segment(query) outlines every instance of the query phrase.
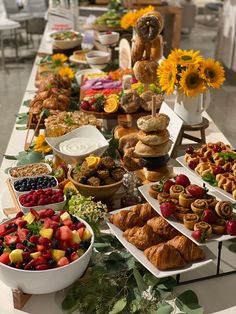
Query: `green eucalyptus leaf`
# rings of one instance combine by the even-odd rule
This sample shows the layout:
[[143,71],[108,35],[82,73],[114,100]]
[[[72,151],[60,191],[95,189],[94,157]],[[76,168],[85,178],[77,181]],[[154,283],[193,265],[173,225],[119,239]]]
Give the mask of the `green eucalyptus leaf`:
[[130,308],[132,314],[133,313],[138,313],[138,312],[140,309],[140,304],[138,300],[136,299],[134,300],[132,300]]
[[166,303],[165,304],[160,306],[157,311],[156,314],[170,314],[172,313],[174,309],[170,304]]
[[16,127],[16,130],[27,130],[27,126],[23,126],[21,127]]
[[194,304],[190,304],[187,306],[188,305],[183,305],[183,308],[182,309],[185,314],[202,314],[204,313],[203,309],[200,305]]
[[138,287],[141,292],[144,291],[148,289],[148,286],[143,279],[143,278],[138,270],[138,269],[135,268],[133,271],[134,276]]
[[147,285],[152,287],[158,284],[160,280],[160,279],[156,277],[149,272],[148,272],[144,274],[143,279],[144,281]]
[[110,314],[116,314],[122,312],[125,307],[126,307],[127,303],[126,299],[125,298],[121,298],[123,299],[118,300],[114,305],[112,309],[109,313]]
[[107,248],[111,246],[110,245],[109,243],[102,243],[94,242],[94,247],[99,250],[99,249],[103,248]]
[[198,298],[194,291],[190,290],[186,290],[188,291],[185,291],[178,296],[177,296],[176,300],[176,304],[180,310],[184,312],[184,313],[193,314],[203,314],[203,309],[198,303]]
[[194,291],[190,290],[186,290],[188,291],[185,291],[179,295],[178,294],[177,299],[183,303],[184,304],[198,304],[198,298]]
[[176,287],[177,283],[175,279],[172,277],[166,277],[168,278],[163,278],[160,282],[159,288],[162,289],[171,289],[175,287]]
[[6,158],[4,159],[11,160],[17,160],[17,157],[12,155],[2,155]]
[[26,100],[23,102],[23,106],[28,107],[29,107],[31,100]]

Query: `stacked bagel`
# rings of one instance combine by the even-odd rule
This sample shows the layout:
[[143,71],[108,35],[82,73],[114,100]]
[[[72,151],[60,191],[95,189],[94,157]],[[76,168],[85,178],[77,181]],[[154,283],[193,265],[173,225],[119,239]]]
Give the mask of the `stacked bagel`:
[[151,157],[159,157],[167,155],[171,147],[172,141],[171,143],[169,131],[167,129],[170,119],[166,114],[159,113],[154,116],[149,115],[142,117],[137,120],[137,125],[139,129],[137,136],[139,141],[136,144],[134,152],[137,157],[142,157],[146,158]]

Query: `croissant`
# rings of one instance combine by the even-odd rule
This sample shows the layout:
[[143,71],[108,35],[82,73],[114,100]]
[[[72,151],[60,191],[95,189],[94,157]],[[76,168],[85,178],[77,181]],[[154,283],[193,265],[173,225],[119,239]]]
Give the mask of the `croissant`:
[[163,243],[156,245],[149,248],[144,251],[144,253],[148,260],[156,267],[161,270],[165,270],[177,268],[181,268],[181,267],[185,266],[185,262],[183,258],[179,252],[173,246]]
[[136,226],[132,228],[126,230],[123,234],[124,238],[129,242],[131,243],[139,249],[144,250],[152,246],[162,242],[163,240],[159,235],[155,233],[151,227],[146,224],[142,227],[138,227]]
[[139,216],[140,220],[144,222],[143,224],[145,224],[147,221],[148,220],[154,217],[158,216],[157,212],[152,208],[150,204],[146,203],[142,204],[138,204],[131,208],[131,211],[135,213]]
[[177,236],[167,242],[167,244],[169,244],[176,248],[181,254],[182,255],[186,262],[191,262],[199,260],[204,258],[205,256],[203,250],[188,238],[182,235],[177,235]]
[[136,213],[129,210],[122,210],[115,214],[112,214],[109,218],[110,222],[114,224],[116,226],[123,231],[124,231],[129,228],[131,228],[135,226],[142,226],[142,224],[140,220],[138,215]]
[[147,221],[147,225],[148,225],[152,228],[154,232],[161,236],[163,238],[167,240],[171,239],[177,235],[178,233],[178,231],[173,227],[164,219],[160,216],[159,217],[155,217]]

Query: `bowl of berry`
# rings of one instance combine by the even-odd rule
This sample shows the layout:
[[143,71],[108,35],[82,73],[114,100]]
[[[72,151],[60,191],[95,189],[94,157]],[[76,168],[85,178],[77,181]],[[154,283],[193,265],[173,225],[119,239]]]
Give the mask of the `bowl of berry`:
[[15,218],[6,221],[0,225],[0,280],[9,287],[21,289],[24,293],[35,294],[40,294],[51,293],[65,288],[71,284],[83,274],[87,267],[91,256],[94,239],[94,234],[90,225],[83,220],[72,215],[65,211],[57,212],[50,208],[46,208],[39,211],[32,209],[26,215],[22,212],[18,212]]
[[12,183],[13,189],[15,193],[17,196],[33,190],[45,189],[50,188],[54,189],[57,188],[58,184],[56,177],[48,175],[42,175],[38,176],[26,177],[18,180],[14,180]]
[[46,189],[32,190],[29,192],[18,196],[18,202],[20,206],[22,211],[26,213],[30,211],[30,208],[34,208],[36,210],[40,210],[46,207],[49,207],[55,210],[61,210],[64,208],[66,201],[66,197],[61,189],[56,189],[48,188]]

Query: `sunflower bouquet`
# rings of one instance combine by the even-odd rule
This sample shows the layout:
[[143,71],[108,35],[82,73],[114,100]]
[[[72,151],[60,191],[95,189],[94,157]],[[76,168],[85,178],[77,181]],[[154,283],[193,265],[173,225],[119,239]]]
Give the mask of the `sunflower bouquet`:
[[168,95],[173,93],[176,88],[185,95],[188,96],[192,96],[192,97],[204,92],[209,88],[213,88],[217,89],[222,85],[225,79],[224,70],[220,63],[210,58],[206,59],[201,56],[199,51],[175,49],[169,54],[168,58],[161,63],[157,71],[160,86],[164,92]]
[[138,10],[128,11],[121,19],[121,26],[123,29],[127,29],[131,27],[135,27],[136,25],[137,20],[143,15],[149,12],[155,11],[155,9],[153,6],[149,5],[148,7],[142,8]]

